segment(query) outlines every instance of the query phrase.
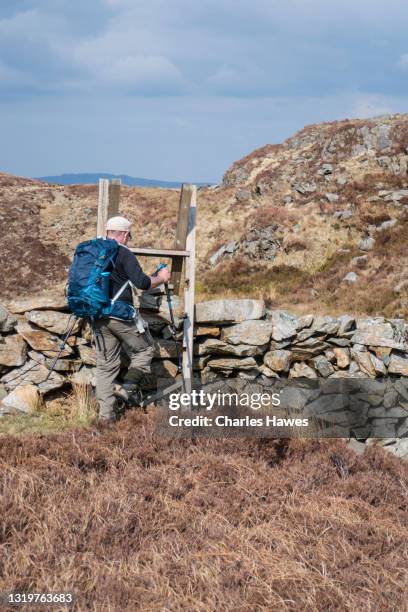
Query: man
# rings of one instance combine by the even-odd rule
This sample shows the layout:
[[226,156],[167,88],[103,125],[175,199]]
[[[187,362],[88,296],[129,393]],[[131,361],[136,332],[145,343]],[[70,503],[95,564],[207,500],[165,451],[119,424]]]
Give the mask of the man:
[[[120,356],[122,344],[126,345],[131,358],[130,364],[124,379],[123,387],[130,394],[136,390],[144,374],[150,372],[150,365],[154,352],[153,341],[147,328],[144,332],[139,331],[136,321],[127,321],[111,318],[103,318],[95,322],[100,341],[96,343],[96,396],[99,403],[99,421],[105,423],[112,423],[115,419],[114,409],[116,401],[114,382],[119,373],[121,364]],[[107,238],[114,239],[120,244],[114,267],[110,277],[110,290],[109,294],[111,298],[119,291],[128,280],[138,289],[145,290],[156,287],[169,281],[170,274],[167,268],[160,270],[156,276],[149,276],[144,273],[135,256],[126,246],[131,236],[131,223],[126,218],[118,216],[109,219],[107,223]],[[132,288],[128,285],[120,296],[120,300],[133,304]]]

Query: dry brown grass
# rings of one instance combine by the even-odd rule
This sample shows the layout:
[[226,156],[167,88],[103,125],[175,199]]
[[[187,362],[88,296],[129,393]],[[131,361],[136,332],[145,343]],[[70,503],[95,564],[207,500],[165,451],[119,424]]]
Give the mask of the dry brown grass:
[[[101,435],[92,430],[25,437],[2,437],[0,452],[1,476],[0,591],[47,591],[74,590],[78,598],[77,610],[186,610],[191,611],[240,610],[406,610],[406,587],[408,576],[408,465],[373,448],[358,458],[339,441],[277,441],[221,440],[170,441],[154,434],[152,415],[131,414],[111,431]],[[332,455],[339,455],[347,470],[339,473]]]

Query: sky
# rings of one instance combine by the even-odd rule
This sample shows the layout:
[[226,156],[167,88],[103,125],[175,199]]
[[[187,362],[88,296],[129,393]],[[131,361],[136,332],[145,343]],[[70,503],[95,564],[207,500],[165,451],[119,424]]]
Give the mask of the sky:
[[199,0],[0,0],[0,171],[26,176],[39,176],[75,172],[107,172],[155,179],[191,182],[218,182],[227,168],[237,159],[266,144],[281,142],[309,123],[408,111],[408,4],[403,0]]

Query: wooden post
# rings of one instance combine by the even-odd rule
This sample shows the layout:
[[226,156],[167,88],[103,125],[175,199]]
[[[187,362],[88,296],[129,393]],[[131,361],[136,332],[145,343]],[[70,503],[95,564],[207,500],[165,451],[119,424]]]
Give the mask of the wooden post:
[[109,205],[109,179],[99,179],[99,196],[98,201],[97,224],[97,238],[106,238],[106,226],[108,217]]
[[[189,212],[186,242],[186,249],[191,254],[186,259],[185,315],[183,330],[183,375],[186,382],[192,380],[193,374],[193,347],[194,313],[195,281],[195,249],[196,227],[196,196],[197,190],[195,185],[183,185],[184,196],[188,202],[188,208]],[[186,393],[190,390],[186,388]]]
[[119,215],[120,198],[121,186],[121,179],[112,179],[111,183],[109,186],[109,199],[108,218]]
[[[190,205],[193,185],[183,184],[181,191],[177,224],[175,246],[175,250],[185,250],[189,223]],[[180,289],[183,266],[183,257],[172,259],[171,279],[173,287],[173,291],[175,295],[180,295]]]

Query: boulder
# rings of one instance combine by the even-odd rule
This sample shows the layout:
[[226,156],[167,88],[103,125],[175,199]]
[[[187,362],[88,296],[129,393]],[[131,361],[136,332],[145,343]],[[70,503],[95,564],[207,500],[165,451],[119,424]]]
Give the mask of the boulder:
[[198,303],[195,308],[195,319],[197,323],[228,323],[238,322],[255,319],[261,319],[265,313],[265,305],[263,300],[245,299],[237,299],[233,300],[216,300]]
[[293,360],[306,360],[312,357],[320,354],[325,352],[330,346],[327,342],[323,342],[320,338],[312,338],[298,345],[293,346],[291,350]]
[[269,320],[249,320],[230,327],[223,328],[221,334],[221,340],[227,343],[234,345],[245,344],[259,346],[267,344],[271,338],[272,328],[272,322]]
[[272,339],[278,342],[294,337],[297,333],[297,321],[296,317],[285,311],[276,310],[271,312],[272,332]]
[[[34,350],[44,353],[47,357],[54,357],[60,350],[61,339],[47,331],[36,328],[29,322],[25,323],[20,321],[17,326],[17,331]],[[73,351],[67,343],[64,349],[61,353],[61,357],[63,357],[71,355]]]
[[0,332],[4,333],[8,333],[14,330],[16,323],[16,318],[12,316],[4,306],[0,305]]
[[50,378],[46,381],[49,371],[44,365],[40,364],[33,360],[30,360],[20,368],[14,369],[1,378],[2,383],[6,386],[7,391],[11,391],[21,385],[30,384],[37,385],[42,394],[52,390],[60,388],[64,385],[66,381],[64,377],[55,372],[51,373]]
[[0,343],[0,366],[12,367],[21,366],[26,362],[27,350],[27,344],[21,336],[17,334],[8,335],[3,338],[4,341]]
[[10,312],[14,313],[23,314],[28,311],[33,310],[67,310],[67,302],[65,297],[60,295],[58,296],[50,296],[48,291],[45,295],[38,295],[30,297],[19,298],[8,302],[7,307]]
[[9,414],[11,409],[16,412],[29,413],[38,410],[41,404],[41,396],[37,387],[31,384],[27,384],[18,387],[4,398],[3,399],[0,405],[2,408],[7,406]]
[[[63,335],[67,330],[68,323],[71,325],[73,321],[70,314],[51,310],[32,310],[25,313],[27,320],[39,327],[56,334]],[[72,331],[72,334],[78,333],[79,328],[79,321],[77,320]]]
[[229,371],[236,370],[246,370],[257,369],[257,365],[255,359],[248,357],[243,359],[235,358],[223,358],[210,360],[207,366],[214,370],[225,370]]
[[291,352],[286,350],[274,350],[266,353],[264,357],[264,364],[271,370],[275,372],[285,372],[289,371],[290,366],[291,362]]
[[370,358],[374,368],[376,374],[380,376],[384,376],[387,374],[387,370],[384,363],[381,359],[378,359],[375,355],[371,354],[370,353]]
[[273,371],[268,367],[264,364],[262,364],[259,368],[259,372],[264,376],[268,378],[279,378],[279,375],[276,373],[278,372]]
[[251,191],[244,189],[240,189],[236,191],[235,197],[238,202],[246,202],[250,200],[252,196]]

